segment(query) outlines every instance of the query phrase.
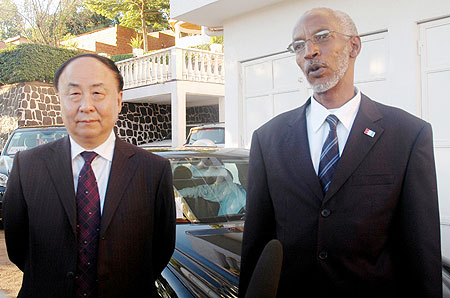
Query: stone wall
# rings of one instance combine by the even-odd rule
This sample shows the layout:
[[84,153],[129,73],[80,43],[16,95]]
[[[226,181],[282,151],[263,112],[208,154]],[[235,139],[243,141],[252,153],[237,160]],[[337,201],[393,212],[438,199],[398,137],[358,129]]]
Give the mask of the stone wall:
[[[161,105],[146,103],[124,103],[117,123],[118,135],[129,142],[138,145],[160,140],[164,139],[171,131],[171,105]],[[208,106],[188,107],[186,111],[186,124],[214,123],[219,121],[219,108],[217,104]]]
[[59,99],[52,84],[37,82],[27,82],[3,86],[0,87],[0,143],[2,147],[6,141],[9,133],[19,126],[53,125],[62,123],[60,108]]
[[126,140],[131,143],[137,145],[146,143],[162,139],[170,133],[171,129],[171,109],[170,105],[160,105],[148,103],[129,103],[124,103],[116,125],[118,134],[121,138]]
[[215,123],[219,122],[219,105],[207,105],[209,106],[204,106],[188,107],[186,110],[186,124],[190,124],[211,123]]
[[[19,126],[58,125],[63,124],[60,108],[60,102],[55,89],[52,84],[37,82],[28,82],[10,85],[0,86],[0,148],[2,148],[7,139],[9,133]],[[146,103],[124,103],[118,118],[116,129],[119,137],[124,140],[136,145],[161,140],[171,133],[171,106]],[[188,107],[186,111],[186,124],[214,123],[219,121],[219,116],[218,105]]]

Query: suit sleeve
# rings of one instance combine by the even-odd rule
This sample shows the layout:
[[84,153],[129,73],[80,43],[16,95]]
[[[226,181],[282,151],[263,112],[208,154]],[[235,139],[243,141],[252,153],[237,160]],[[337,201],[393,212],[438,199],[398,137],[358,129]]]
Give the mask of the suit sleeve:
[[156,225],[154,230],[153,247],[153,254],[152,258],[154,263],[153,272],[155,277],[159,276],[164,268],[168,263],[174,251],[175,245],[175,228],[176,222],[174,194],[171,169],[169,161],[166,161],[161,177],[157,193],[155,213],[155,221]]
[[247,202],[246,209],[247,209],[243,239],[241,261],[241,267],[239,287],[239,297],[244,297],[257,262],[264,247],[270,240],[275,238],[275,226],[274,213],[271,196],[270,196],[266,170],[265,164],[257,132],[256,130],[253,134],[250,152],[247,194]]
[[440,235],[440,226],[435,165],[433,150],[431,125],[427,123],[419,133],[412,149],[403,183],[401,201],[399,211],[400,215],[399,228],[396,234],[398,259],[402,260],[400,265],[403,273],[401,277],[406,289],[412,289],[411,297],[442,297],[442,277]]
[[20,170],[20,152],[18,152],[15,157],[14,164],[8,179],[8,182],[5,194],[3,198],[3,214],[5,237],[8,255],[9,259],[21,270],[24,270],[27,251],[28,249],[28,225],[27,208],[23,194],[21,183]]

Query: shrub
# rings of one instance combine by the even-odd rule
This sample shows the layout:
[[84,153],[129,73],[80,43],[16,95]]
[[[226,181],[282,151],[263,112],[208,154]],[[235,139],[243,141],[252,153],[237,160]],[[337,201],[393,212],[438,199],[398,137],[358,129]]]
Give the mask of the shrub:
[[193,48],[197,49],[210,51],[210,44],[199,44],[201,45],[191,46],[188,48]]
[[53,47],[45,45],[35,44],[20,44],[15,46],[11,46],[5,49],[0,51],[0,85],[5,84],[9,84],[21,82],[39,81],[53,83],[53,77],[56,70],[63,62],[72,57],[84,53],[79,51]]
[[111,56],[110,58],[112,61],[117,62],[123,60],[128,59],[133,57],[133,54],[131,53],[129,54],[122,54]]

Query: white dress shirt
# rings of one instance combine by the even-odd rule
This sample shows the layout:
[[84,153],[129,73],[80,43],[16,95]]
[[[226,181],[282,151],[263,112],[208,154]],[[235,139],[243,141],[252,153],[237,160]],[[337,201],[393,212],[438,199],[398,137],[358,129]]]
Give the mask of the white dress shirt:
[[318,173],[322,147],[329,133],[329,125],[325,120],[329,114],[334,114],[339,120],[337,127],[337,132],[340,157],[344,149],[354,121],[360,105],[361,97],[361,92],[355,87],[356,94],[352,99],[339,108],[335,109],[328,109],[321,105],[312,95],[311,102],[306,109],[306,121],[308,138],[312,162],[316,173]]
[[102,214],[105,199],[108,182],[113,156],[115,145],[115,135],[113,130],[107,140],[102,144],[91,150],[87,150],[80,146],[71,136],[70,138],[73,177],[75,192],[77,191],[79,173],[85,162],[83,158],[80,154],[84,151],[93,151],[98,154],[92,162],[91,166],[97,181],[100,199],[100,211]]

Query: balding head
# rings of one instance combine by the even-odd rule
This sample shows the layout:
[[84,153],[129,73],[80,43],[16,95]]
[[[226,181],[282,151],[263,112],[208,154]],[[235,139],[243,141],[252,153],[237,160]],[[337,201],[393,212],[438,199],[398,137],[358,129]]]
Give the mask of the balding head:
[[[328,97],[328,102],[323,101],[322,104],[328,108],[339,106],[354,95],[354,63],[356,58],[360,51],[361,43],[355,24],[346,13],[326,8],[314,8],[304,13],[297,22],[294,28],[292,36],[293,42],[289,46],[290,50],[296,54],[296,61],[304,73],[314,92],[316,99]],[[333,94],[334,99],[330,99],[330,94]]]
[[347,35],[355,36],[358,35],[358,32],[355,24],[351,18],[347,13],[337,10],[330,9],[330,8],[321,7],[319,8],[314,8],[305,12],[302,16],[297,22],[295,27],[300,23],[302,19],[308,15],[315,14],[320,14],[325,15],[330,18],[333,18],[337,26],[336,30]]

